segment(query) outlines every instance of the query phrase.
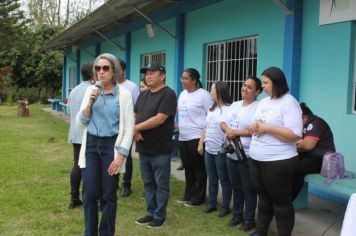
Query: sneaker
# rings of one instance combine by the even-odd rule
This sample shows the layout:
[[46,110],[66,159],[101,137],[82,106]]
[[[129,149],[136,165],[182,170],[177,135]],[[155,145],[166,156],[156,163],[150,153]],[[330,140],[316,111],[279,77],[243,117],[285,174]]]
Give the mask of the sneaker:
[[233,227],[239,224],[243,223],[243,221],[242,217],[234,216],[228,224],[228,227]]
[[255,224],[256,225],[254,220],[250,221],[247,221],[243,222],[239,228],[239,230],[246,232],[250,231],[251,229],[255,228]]
[[154,219],[150,222],[149,222],[147,226],[150,228],[157,228],[161,226],[165,223],[165,220],[162,220]]
[[203,211],[208,214],[217,210],[217,208],[215,207],[209,207]]
[[202,202],[194,201],[190,201],[186,203],[185,202],[184,206],[189,207],[194,207],[198,206],[202,204]]
[[141,225],[145,225],[153,221],[154,220],[152,216],[146,215],[146,216],[135,221],[135,223]]
[[231,213],[230,209],[229,208],[227,209],[221,209],[218,215],[220,217],[224,217]]
[[189,200],[179,199],[177,200],[176,201],[176,202],[181,204],[185,204],[189,202]]
[[125,186],[122,190],[121,194],[119,195],[122,197],[126,197],[130,196],[132,192],[130,188],[125,188]]
[[68,207],[69,209],[73,209],[82,205],[83,204],[81,200],[77,199],[71,199],[69,204]]

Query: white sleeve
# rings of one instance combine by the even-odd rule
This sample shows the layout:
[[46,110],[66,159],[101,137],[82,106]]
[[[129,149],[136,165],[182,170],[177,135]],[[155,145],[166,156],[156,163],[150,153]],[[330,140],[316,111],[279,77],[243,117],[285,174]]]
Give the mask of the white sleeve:
[[302,117],[302,112],[300,107],[297,101],[294,98],[290,100],[285,104],[285,108],[283,113],[283,117],[284,127],[287,128],[291,129],[297,136],[302,137],[303,124]]

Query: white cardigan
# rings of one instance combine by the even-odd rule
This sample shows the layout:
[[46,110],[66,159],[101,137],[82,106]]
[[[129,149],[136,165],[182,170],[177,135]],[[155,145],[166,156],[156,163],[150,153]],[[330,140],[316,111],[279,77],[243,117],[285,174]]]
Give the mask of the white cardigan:
[[[115,146],[120,146],[128,150],[130,150],[133,138],[134,128],[134,124],[135,122],[134,117],[133,104],[132,97],[129,91],[116,85],[119,87],[119,102],[120,106],[119,129],[119,133],[115,142]],[[90,98],[90,94],[91,90],[95,88],[95,86],[90,86],[87,90],[83,99],[80,110],[77,115],[76,119],[76,123],[80,126],[85,128],[83,135],[82,143],[79,158],[78,164],[80,168],[85,168],[86,166],[85,152],[86,152],[87,127],[83,125],[80,121],[80,115],[83,109],[88,105]],[[121,173],[125,173],[126,157],[122,163],[120,170],[119,170],[114,174]],[[118,153],[114,146],[114,151],[115,155],[114,158],[117,158]]]

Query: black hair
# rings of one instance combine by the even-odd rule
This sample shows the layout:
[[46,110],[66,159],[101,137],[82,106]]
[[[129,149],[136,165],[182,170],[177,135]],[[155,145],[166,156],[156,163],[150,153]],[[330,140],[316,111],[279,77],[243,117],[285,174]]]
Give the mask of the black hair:
[[258,77],[254,76],[251,75],[247,77],[246,80],[250,79],[254,81],[255,82],[256,90],[259,91],[260,94],[263,90],[262,86],[262,82],[261,81]]
[[308,116],[312,116],[313,114],[313,113],[309,107],[303,102],[301,104],[300,102],[300,107],[302,111],[302,114]]
[[284,72],[279,68],[275,67],[270,67],[268,68],[262,72],[262,76],[265,76],[269,78],[272,82],[273,87],[272,92],[271,98],[278,98],[282,96],[289,91],[288,85],[286,79]]
[[145,78],[143,78],[139,81],[142,82],[143,82],[147,87],[148,85]]
[[200,80],[200,75],[198,71],[194,68],[188,68],[184,70],[184,72],[188,73],[191,78],[191,79],[195,84],[197,88],[202,88],[202,84]]
[[125,71],[127,68],[125,61],[121,59],[118,59],[121,67],[122,71]]
[[81,70],[82,80],[85,81],[91,80],[93,77],[93,63],[86,63],[82,65]]
[[228,85],[224,82],[223,81],[219,81],[214,83],[215,85],[216,95],[218,102],[214,101],[214,102],[210,109],[208,110],[213,111],[214,111],[217,106],[221,103],[228,106],[232,104],[233,100],[230,94]]

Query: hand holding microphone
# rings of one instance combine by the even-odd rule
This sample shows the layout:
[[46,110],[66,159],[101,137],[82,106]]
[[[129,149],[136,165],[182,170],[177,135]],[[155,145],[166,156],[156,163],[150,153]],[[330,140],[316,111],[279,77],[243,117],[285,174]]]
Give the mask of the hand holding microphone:
[[92,108],[93,104],[96,100],[102,90],[102,83],[100,81],[96,81],[96,82],[93,89],[92,90],[90,96],[90,98],[88,106],[91,108]]

